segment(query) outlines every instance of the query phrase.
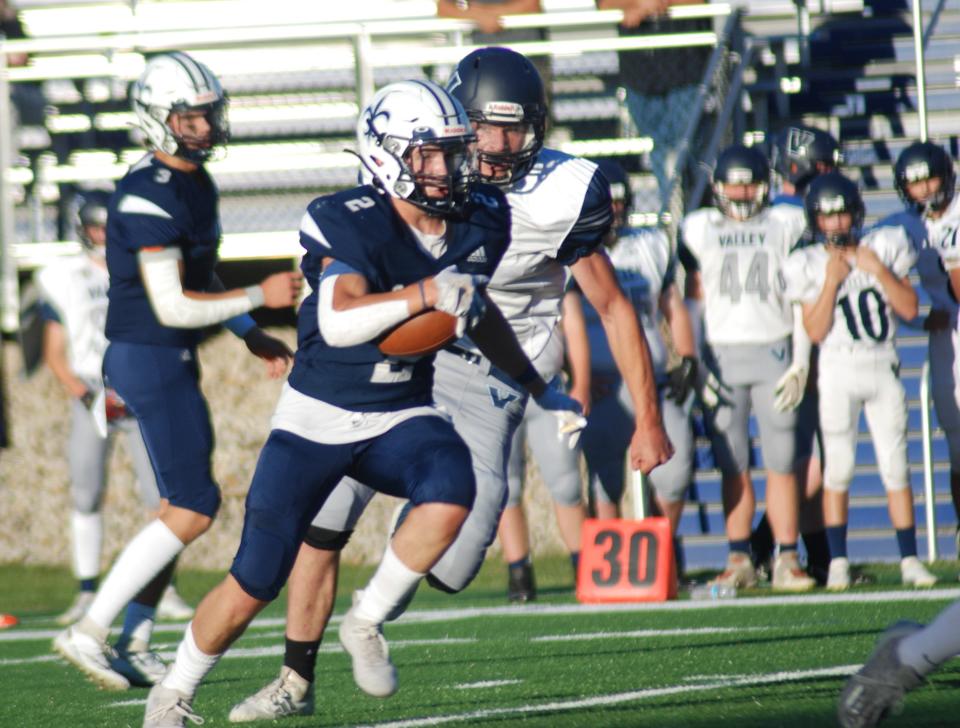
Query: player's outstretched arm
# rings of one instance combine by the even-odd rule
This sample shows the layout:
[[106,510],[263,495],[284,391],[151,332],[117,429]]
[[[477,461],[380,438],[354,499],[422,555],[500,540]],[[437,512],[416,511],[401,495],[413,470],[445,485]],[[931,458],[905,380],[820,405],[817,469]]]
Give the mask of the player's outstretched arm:
[[259,285],[219,292],[185,290],[182,280],[183,273],[182,254],[178,248],[142,249],[138,254],[141,276],[152,308],[161,325],[177,328],[198,328],[223,322],[260,306],[281,308],[293,305],[297,300],[303,279],[299,273],[290,272],[278,273],[268,277]]
[[648,346],[634,309],[620,287],[609,259],[604,251],[597,250],[578,260],[570,269],[581,290],[600,316],[615,362],[628,387],[635,409],[636,426],[630,446],[631,467],[646,474],[672,457],[673,449],[662,423],[652,365]]

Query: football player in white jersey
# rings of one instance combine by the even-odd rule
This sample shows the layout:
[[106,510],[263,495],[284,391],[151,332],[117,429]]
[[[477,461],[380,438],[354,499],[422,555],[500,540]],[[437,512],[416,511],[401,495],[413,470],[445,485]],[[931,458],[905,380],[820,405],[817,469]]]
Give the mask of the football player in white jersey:
[[917,315],[917,297],[907,277],[917,256],[901,226],[879,227],[862,236],[864,206],[856,184],[838,173],[830,173],[813,180],[805,198],[806,216],[814,244],[793,252],[785,269],[789,299],[802,305],[804,325],[812,341],[820,344],[819,407],[825,458],[824,487],[824,515],[831,557],[826,588],[837,591],[849,588],[850,577],[846,538],[850,486],[854,473],[859,414],[863,408],[874,444],[879,472],[887,493],[888,506],[900,549],[902,581],[907,585],[930,586],[937,581],[917,558],[913,503],[906,454],[907,405],[905,391],[899,379],[899,361],[895,348],[896,316],[908,320]]
[[[59,259],[37,271],[35,278],[41,293],[41,316],[44,321],[43,342],[43,360],[71,398],[71,426],[68,444],[68,456],[73,507],[70,522],[73,572],[79,583],[79,590],[72,604],[56,621],[62,625],[72,624],[82,618],[93,599],[98,583],[103,535],[102,507],[107,481],[106,467],[116,434],[123,431],[134,470],[140,497],[148,511],[157,511],[160,501],[155,475],[136,420],[127,413],[123,403],[112,389],[104,389],[101,372],[103,355],[107,345],[104,329],[107,306],[108,277],[105,258],[106,222],[109,193],[92,189],[80,198],[77,229],[83,248],[80,254]],[[189,618],[194,613],[170,585],[157,607],[158,616]],[[103,390],[103,400],[97,400]]]
[[960,291],[960,246],[957,239],[960,228],[960,197],[955,194],[956,177],[952,160],[945,149],[932,142],[915,142],[903,150],[896,162],[894,171],[896,188],[907,209],[884,220],[883,224],[904,226],[913,243],[917,254],[916,268],[922,286],[930,298],[932,309],[922,325],[929,333],[928,352],[934,405],[938,421],[946,436],[950,460],[950,488],[955,511],[960,518],[960,404],[957,391],[958,341],[958,307],[956,291]]
[[802,399],[808,371],[809,342],[784,295],[781,268],[791,248],[803,231],[802,211],[768,207],[770,169],[765,155],[758,148],[734,145],[720,153],[713,176],[713,192],[717,207],[701,209],[687,215],[681,224],[682,248],[689,274],[688,295],[703,302],[706,348],[703,361],[708,371],[701,394],[714,450],[722,475],[722,492],[730,552],[725,569],[716,579],[721,584],[739,587],[755,586],[757,578],[749,553],[749,540],[756,501],[749,471],[748,419],[751,409],[758,420],[763,460],[767,472],[766,499],[769,517],[779,549],[772,574],[773,588],[798,591],[812,588],[815,582],[800,569],[797,553],[798,523],[798,490],[795,472],[795,409]]
[[[634,399],[636,415],[630,449],[631,466],[646,473],[669,458],[673,451],[662,426],[648,349],[633,308],[621,290],[601,243],[611,221],[609,187],[593,163],[542,146],[546,113],[543,84],[532,62],[509,49],[492,47],[475,50],[460,61],[447,88],[465,107],[477,133],[480,178],[503,187],[512,211],[511,243],[487,287],[488,295],[504,315],[539,374],[549,382],[562,365],[562,342],[557,328],[567,269],[601,314],[615,356]],[[506,465],[511,438],[522,416],[527,394],[479,353],[469,339],[437,354],[433,393],[435,400],[451,414],[456,429],[470,447],[478,490],[474,505],[456,539],[426,577],[431,587],[458,593],[473,580],[495,535],[506,494]],[[332,609],[339,555],[372,492],[366,485],[345,481],[329,497],[314,520],[291,572],[284,664],[281,677],[233,708],[232,720],[270,719],[306,711],[311,703],[302,676],[313,672],[317,648]],[[299,699],[289,700],[291,681],[285,678],[291,670],[301,676]],[[354,656],[354,675],[368,669]],[[403,604],[389,618],[402,614]]]
[[[610,181],[614,210],[614,225],[607,240],[611,260],[622,288],[633,304],[649,343],[665,428],[675,450],[670,460],[650,473],[648,481],[652,489],[654,512],[668,518],[675,534],[682,512],[686,490],[692,476],[694,450],[693,435],[689,416],[697,367],[695,344],[690,318],[674,281],[676,261],[669,239],[662,230],[626,227],[630,203],[629,181],[622,167],[612,160],[601,160],[600,168]],[[618,518],[624,486],[624,457],[629,441],[629,424],[633,418],[632,403],[614,362],[604,329],[594,308],[587,303],[584,307],[591,354],[591,378],[595,400],[582,441],[598,518]],[[673,347],[682,360],[678,368],[667,371],[668,350],[660,328],[665,319],[670,329]]]
[[[816,383],[817,349],[813,346],[806,393],[797,410],[797,472],[800,494],[800,532],[807,554],[807,570],[821,585],[825,585],[830,558],[823,520],[822,493],[822,462]],[[803,209],[803,194],[812,180],[818,175],[835,170],[839,166],[841,157],[838,143],[828,132],[812,127],[797,125],[784,128],[773,136],[770,153],[770,162],[780,187],[771,202],[772,207],[783,206]],[[765,514],[752,532],[751,545],[755,565],[764,569],[773,560],[774,540]]]

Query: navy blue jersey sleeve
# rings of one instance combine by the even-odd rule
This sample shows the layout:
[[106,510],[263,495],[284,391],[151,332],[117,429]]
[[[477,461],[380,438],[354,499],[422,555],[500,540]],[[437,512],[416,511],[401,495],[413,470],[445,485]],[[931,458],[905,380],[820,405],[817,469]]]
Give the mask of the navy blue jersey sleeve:
[[54,307],[46,301],[41,301],[38,306],[38,314],[41,320],[46,321],[51,321],[61,323],[61,317]]
[[699,262],[696,257],[686,245],[681,236],[678,242],[677,258],[686,272],[694,272],[699,271]]
[[557,251],[556,259],[563,265],[570,266],[599,247],[610,228],[613,220],[611,198],[609,184],[597,168],[590,181],[577,220]]

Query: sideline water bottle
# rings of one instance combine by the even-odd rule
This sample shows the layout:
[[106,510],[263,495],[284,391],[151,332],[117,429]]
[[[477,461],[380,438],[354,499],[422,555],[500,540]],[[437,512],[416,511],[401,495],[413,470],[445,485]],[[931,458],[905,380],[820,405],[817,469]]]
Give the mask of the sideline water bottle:
[[690,599],[696,601],[713,601],[731,599],[736,597],[737,591],[735,587],[731,586],[712,583],[700,584],[691,587],[689,591]]

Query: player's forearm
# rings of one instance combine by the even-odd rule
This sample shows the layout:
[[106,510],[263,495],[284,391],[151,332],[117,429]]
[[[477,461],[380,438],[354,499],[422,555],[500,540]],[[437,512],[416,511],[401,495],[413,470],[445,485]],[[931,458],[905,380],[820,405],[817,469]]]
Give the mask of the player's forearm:
[[486,313],[479,323],[470,331],[470,338],[476,343],[480,350],[493,364],[513,378],[535,397],[543,393],[547,385],[535,370],[532,364],[517,340],[513,331],[496,305],[488,299]]
[[44,360],[46,365],[66,391],[73,398],[79,399],[90,390],[85,383],[73,374],[66,362],[49,360],[45,355]]
[[591,374],[589,341],[587,336],[585,320],[579,295],[573,292],[566,294],[563,300],[563,315],[561,320],[566,348],[566,354],[572,380],[572,388],[581,391],[590,391]]
[[667,320],[669,326],[674,348],[681,357],[685,356],[698,357],[698,352],[690,313],[680,297],[675,285],[671,285],[667,292],[661,296],[661,311]]
[[635,311],[627,298],[621,294],[611,301],[605,312],[601,313],[601,319],[615,363],[629,390],[634,407],[636,420],[638,424],[660,421],[660,413],[652,364],[647,341],[636,315]]
[[803,305],[803,320],[804,326],[812,342],[818,344],[824,340],[832,327],[836,302],[837,287],[828,283],[821,292],[818,298],[813,305]]

